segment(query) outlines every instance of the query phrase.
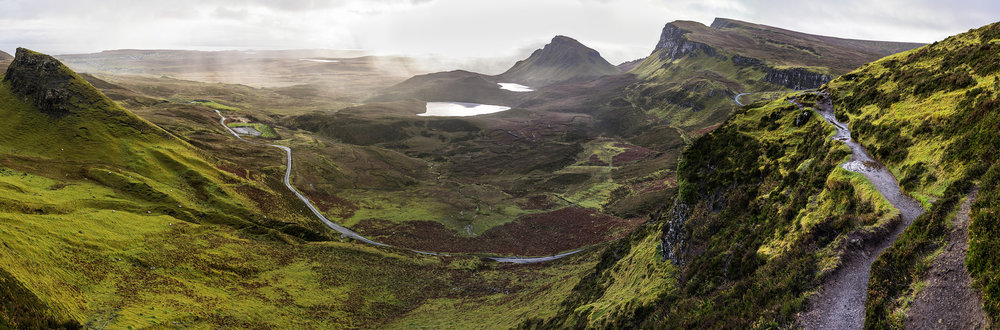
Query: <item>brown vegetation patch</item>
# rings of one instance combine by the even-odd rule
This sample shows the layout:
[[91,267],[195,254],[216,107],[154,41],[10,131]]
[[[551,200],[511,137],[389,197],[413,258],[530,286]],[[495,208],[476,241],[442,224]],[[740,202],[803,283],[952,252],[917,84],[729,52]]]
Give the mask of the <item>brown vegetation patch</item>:
[[632,190],[639,194],[650,192],[663,190],[677,186],[676,176],[672,175],[671,176],[664,178],[653,180],[636,183],[631,186]]
[[696,137],[704,135],[712,131],[721,126],[721,124],[718,124],[714,125],[697,130],[691,133],[691,135]]
[[237,176],[245,180],[250,180],[251,175],[249,170],[244,168],[237,165],[226,163],[216,166],[221,170],[228,172]]
[[527,200],[518,204],[522,209],[529,210],[541,210],[550,209],[555,207],[559,205],[551,200],[547,195],[535,195],[527,198]]
[[477,237],[462,237],[438,222],[428,221],[411,221],[403,223],[394,223],[386,220],[374,219],[363,220],[353,228],[372,239],[397,246],[429,251],[442,252],[485,253],[507,255],[534,256],[551,255],[622,237],[641,223],[642,219],[623,219],[599,213],[589,209],[574,207],[568,207],[554,211],[523,216],[513,222],[492,228]]
[[643,147],[622,143],[617,143],[613,146],[620,148],[625,148],[627,150],[614,156],[612,160],[613,164],[619,164],[637,161],[648,158],[655,155],[655,151]]
[[272,210],[280,207],[282,203],[279,197],[273,194],[255,187],[247,185],[243,185],[236,188],[237,192],[245,196],[254,202],[258,209],[262,210]]
[[600,159],[598,155],[596,154],[592,154],[589,158],[587,164],[593,166],[608,166],[609,164]]
[[310,190],[303,190],[302,193],[306,195],[322,212],[328,212],[332,210],[336,216],[346,219],[352,217],[359,207],[356,203],[346,199]]

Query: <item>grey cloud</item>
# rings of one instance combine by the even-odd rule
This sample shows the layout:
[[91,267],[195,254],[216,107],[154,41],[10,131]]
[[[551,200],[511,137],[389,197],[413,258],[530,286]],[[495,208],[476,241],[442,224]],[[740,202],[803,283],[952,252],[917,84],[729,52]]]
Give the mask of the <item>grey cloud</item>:
[[714,17],[726,17],[810,33],[852,38],[929,42],[995,21],[1000,17],[1000,2],[975,0],[938,1],[934,0],[841,0],[835,1],[767,0],[520,0],[205,0],[139,1],[65,0],[0,0],[0,25],[5,27],[0,37],[0,49],[8,51],[27,44],[49,52],[89,52],[117,48],[194,48],[198,49],[241,48],[366,48],[378,52],[413,54],[457,54],[461,56],[502,57],[517,53],[520,48],[546,42],[555,34],[569,35],[595,48],[615,63],[647,55],[655,42],[664,23],[678,19],[699,21],[708,25]]
[[222,19],[228,19],[239,20],[246,19],[249,15],[248,10],[244,8],[238,9],[232,9],[224,7],[218,7],[210,14],[214,17]]

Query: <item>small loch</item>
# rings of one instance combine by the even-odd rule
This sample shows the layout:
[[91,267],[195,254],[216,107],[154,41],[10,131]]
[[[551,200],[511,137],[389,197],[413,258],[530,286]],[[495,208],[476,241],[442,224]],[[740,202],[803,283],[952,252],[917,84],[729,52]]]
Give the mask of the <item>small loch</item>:
[[494,113],[508,110],[512,108],[506,106],[492,105],[475,103],[455,102],[427,102],[426,107],[426,112],[418,115],[419,116],[473,116]]

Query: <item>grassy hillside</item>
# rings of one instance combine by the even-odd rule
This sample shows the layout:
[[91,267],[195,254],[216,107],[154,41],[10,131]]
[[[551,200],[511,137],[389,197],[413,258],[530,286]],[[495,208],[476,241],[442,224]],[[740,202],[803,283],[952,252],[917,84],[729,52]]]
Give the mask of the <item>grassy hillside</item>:
[[14,58],[9,54],[5,52],[1,51],[0,52],[0,71],[5,71],[7,67]]
[[416,76],[394,86],[387,88],[379,95],[368,100],[373,102],[402,101],[413,99],[430,102],[465,102],[515,106],[519,99],[518,93],[500,89],[495,78],[472,72],[457,70]]
[[775,67],[822,67],[829,68],[831,74],[843,74],[876,59],[922,46],[923,44],[915,43],[846,39],[809,34],[758,24],[717,17],[709,27],[693,22],[677,22],[682,29],[692,31],[691,40],[717,46],[743,56],[760,59],[767,59]]
[[[176,136],[116,105],[71,71],[50,57],[24,50],[5,75],[0,94],[0,246],[0,327],[129,327],[184,326],[207,327],[321,327],[336,328],[373,326],[405,317],[424,320],[435,309],[415,310],[423,304],[463,303],[468,311],[493,310],[510,299],[519,301],[488,318],[466,318],[470,327],[553,313],[536,307],[565,295],[565,290],[553,290],[542,296],[537,291],[573,284],[594,256],[585,253],[565,261],[528,268],[486,263],[474,257],[434,257],[337,241],[303,213],[302,205],[289,202],[280,181],[282,155],[272,149],[236,142],[219,126],[213,110],[199,105],[155,103],[139,111],[177,131]],[[234,152],[223,161],[209,153]]]
[[693,136],[701,135],[701,130],[719,125],[735,108],[731,99],[738,93],[747,93],[815,88],[836,76],[889,54],[920,46],[916,44],[851,40],[811,35],[772,27],[720,18],[709,27],[696,22],[677,21],[666,24],[654,52],[630,70],[641,80],[626,90],[624,98],[634,106],[656,117],[660,124],[676,127]]
[[997,273],[1000,268],[1000,259],[996,258],[996,199],[997,155],[995,146],[1000,142],[997,106],[1000,102],[1000,66],[996,60],[1000,35],[1000,24],[992,24],[912,51],[895,55],[865,66],[828,84],[843,112],[837,115],[850,119],[856,138],[895,173],[905,191],[931,205],[931,211],[916,221],[890,249],[885,252],[873,266],[867,305],[867,327],[901,327],[906,317],[908,303],[926,278],[928,267],[946,241],[954,211],[973,185],[978,184],[983,190],[973,207],[969,249],[966,262],[978,290],[982,290],[986,312],[995,322],[1000,316],[1000,288]]
[[[620,327],[627,326],[712,327],[788,326],[825,275],[836,267],[851,238],[878,235],[899,216],[862,176],[837,167],[850,154],[845,146],[826,137],[833,131],[811,110],[799,110],[784,98],[768,103],[759,103],[740,109],[721,127],[694,141],[683,154],[678,170],[678,193],[671,207],[663,208],[655,222],[645,225],[619,247],[606,250],[597,268],[576,287],[556,318],[532,321],[524,325]],[[805,111],[808,120],[798,126],[793,123]],[[649,292],[636,296],[634,292]]]
[[[781,99],[768,103],[759,102],[737,110],[721,127],[694,141],[684,153],[678,169],[678,193],[671,208],[663,210],[658,222],[647,224],[617,248],[607,249],[595,271],[580,281],[555,318],[531,320],[522,325],[618,327],[629,326],[706,327],[789,327],[822,280],[837,266],[842,252],[852,248],[851,241],[879,237],[895,224],[899,213],[884,200],[864,177],[836,166],[849,154],[844,146],[827,138],[831,131],[815,114],[807,115]],[[866,308],[866,328],[902,327],[909,303],[923,284],[928,268],[945,243],[956,208],[974,184],[983,189],[973,206],[967,265],[977,289],[982,292],[986,313],[995,321],[998,315],[997,271],[995,223],[996,185],[1000,176],[993,147],[998,141],[995,95],[1000,95],[1000,68],[994,60],[1000,30],[997,23],[919,49],[887,57],[828,83],[839,117],[850,122],[854,137],[895,174],[904,190],[929,207],[873,265]],[[635,247],[662,244],[656,252],[635,257]],[[800,126],[794,122],[801,117],[810,118]],[[800,96],[799,101],[810,103],[809,96]],[[656,292],[654,298],[637,292]],[[637,289],[626,284],[641,283]]]

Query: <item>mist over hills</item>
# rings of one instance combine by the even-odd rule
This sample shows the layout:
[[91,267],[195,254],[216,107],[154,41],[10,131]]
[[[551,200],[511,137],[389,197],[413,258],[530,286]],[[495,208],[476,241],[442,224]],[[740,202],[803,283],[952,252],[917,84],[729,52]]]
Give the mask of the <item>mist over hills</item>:
[[[615,66],[575,39],[560,35],[498,76],[460,70],[425,73],[414,59],[329,51],[201,52],[164,50],[123,50],[53,57],[18,47],[14,57],[1,53],[0,124],[0,328],[108,327],[433,328],[812,328],[987,327],[1000,316],[996,223],[1000,176],[997,154],[1000,88],[1000,22],[928,45],[833,38],[718,17],[710,26],[683,20],[665,24],[649,56]],[[500,105],[510,109],[480,115],[427,115],[433,102]],[[333,232],[320,218],[352,230],[357,237]],[[529,90],[506,90],[499,83],[525,84]]]
[[402,100],[412,98],[428,101],[453,101],[511,105],[515,105],[525,98],[523,94],[500,89],[498,83],[518,83],[537,89],[550,85],[568,81],[586,81],[610,75],[622,74],[621,70],[604,60],[598,52],[569,37],[555,36],[550,43],[532,53],[528,58],[520,60],[502,74],[494,76],[460,70],[419,75],[384,90],[381,95],[374,97],[374,101]]

